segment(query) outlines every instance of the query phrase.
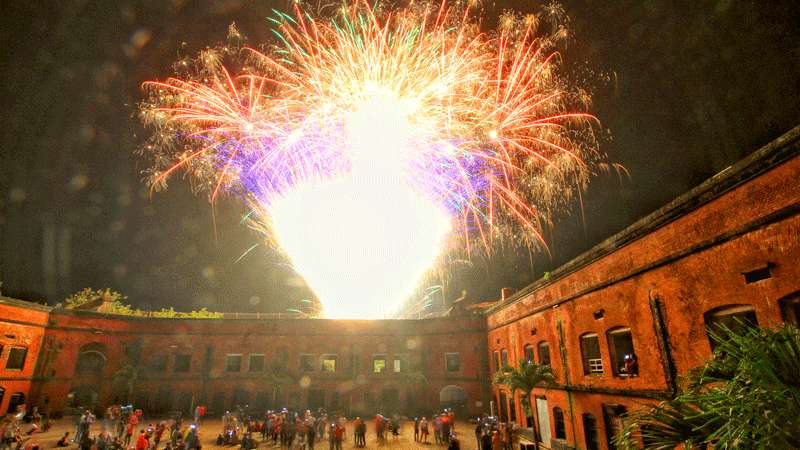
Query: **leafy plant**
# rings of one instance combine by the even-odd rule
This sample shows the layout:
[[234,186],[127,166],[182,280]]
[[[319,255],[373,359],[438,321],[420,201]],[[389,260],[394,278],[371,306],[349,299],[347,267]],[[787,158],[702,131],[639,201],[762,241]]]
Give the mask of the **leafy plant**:
[[105,297],[109,295],[110,301],[110,305],[106,306],[104,312],[108,314],[112,314],[141,317],[172,318],[192,318],[205,319],[222,318],[224,313],[209,311],[206,307],[202,308],[198,311],[193,311],[187,312],[175,311],[173,307],[160,309],[155,311],[148,311],[134,308],[130,305],[125,304],[122,302],[128,298],[120,293],[109,289],[101,290],[94,290],[91,288],[85,288],[72,295],[65,300],[65,307],[68,309],[77,309],[81,306]]
[[624,449],[639,448],[638,439],[643,439],[646,449],[673,449],[681,444],[686,448],[745,449],[756,448],[783,449],[800,448],[800,439],[796,433],[800,426],[800,331],[791,325],[781,329],[745,328],[734,331],[724,326],[710,333],[717,346],[711,359],[687,375],[686,389],[673,399],[629,415],[625,429],[614,439],[617,446]]
[[65,308],[70,309],[75,309],[86,304],[102,298],[107,295],[108,295],[113,303],[121,305],[123,300],[128,299],[123,294],[109,289],[101,290],[102,289],[95,290],[90,287],[87,287],[73,294],[65,299]]
[[[518,369],[507,365],[503,367],[494,375],[493,382],[496,385],[505,385],[511,390],[512,394],[518,391],[521,391],[521,401],[524,408],[527,407],[526,412],[530,412],[530,395],[532,390],[539,385],[553,383],[555,379],[554,375],[550,366],[536,363],[524,359],[520,361]],[[534,429],[534,433],[538,436],[535,420],[533,424]]]

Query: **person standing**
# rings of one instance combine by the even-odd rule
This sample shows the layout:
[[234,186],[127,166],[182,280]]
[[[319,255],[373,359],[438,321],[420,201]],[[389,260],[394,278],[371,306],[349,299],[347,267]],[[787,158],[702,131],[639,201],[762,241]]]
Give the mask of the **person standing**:
[[345,425],[340,420],[340,423],[337,423],[335,430],[335,450],[342,450],[342,444],[345,437]]
[[474,431],[476,439],[477,450],[482,450],[481,445],[481,440],[483,429],[482,424],[480,419],[478,419],[476,426]]
[[136,441],[135,446],[135,450],[148,450],[149,448],[149,442],[147,438],[147,436],[144,429],[142,429]]
[[414,417],[414,440],[415,442],[419,442],[419,428],[420,422],[418,417]]
[[428,442],[429,427],[428,422],[425,417],[423,417],[420,423],[420,442],[427,444]]
[[493,450],[492,447],[492,434],[490,430],[485,430],[487,431],[482,434],[481,441],[480,450]]

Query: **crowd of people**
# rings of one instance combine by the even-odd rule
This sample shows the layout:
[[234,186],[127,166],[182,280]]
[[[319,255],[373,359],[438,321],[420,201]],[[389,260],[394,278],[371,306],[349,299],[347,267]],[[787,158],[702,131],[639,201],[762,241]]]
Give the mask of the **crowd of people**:
[[[146,422],[142,411],[131,406],[114,405],[105,409],[99,420],[91,410],[83,409],[76,415],[74,433],[67,432],[56,442],[56,447],[76,446],[81,450],[201,450],[200,430],[205,414],[205,406],[195,407],[193,422],[186,421],[180,413],[166,420]],[[221,418],[222,428],[213,443],[219,446],[237,447],[241,450],[254,450],[264,445],[289,450],[314,450],[320,446],[325,450],[342,450],[343,444],[349,439],[347,418],[342,415],[328,414],[324,409],[299,411],[285,409],[257,414],[250,413],[245,405],[224,413]],[[22,408],[17,414],[8,416],[0,422],[0,450],[41,450],[41,446],[32,439],[34,433],[45,431],[50,425],[49,416],[40,414],[35,408],[30,414]],[[430,417],[413,417],[414,440],[420,444],[447,446],[448,450],[460,450],[460,444],[455,431],[455,417],[453,411],[445,411]],[[386,445],[399,440],[405,418],[398,415],[386,416],[379,414],[370,418],[355,417],[352,421],[352,443],[355,448],[367,447],[367,429],[370,424],[378,445]],[[479,450],[510,450],[513,428],[479,419],[475,430]],[[30,422],[30,428],[24,429],[24,422]],[[428,440],[433,433],[433,443]]]

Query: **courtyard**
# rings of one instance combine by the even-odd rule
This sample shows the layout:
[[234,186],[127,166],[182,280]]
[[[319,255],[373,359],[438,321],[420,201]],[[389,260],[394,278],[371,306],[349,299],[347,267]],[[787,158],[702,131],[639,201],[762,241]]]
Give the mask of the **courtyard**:
[[[378,441],[371,423],[368,424],[365,450],[381,448],[401,450],[432,449],[439,448],[444,449],[448,446],[434,444],[432,435],[427,444],[414,442],[413,421],[406,421],[402,422],[400,435],[394,439],[390,434],[385,442]],[[38,432],[25,437],[24,448],[28,449],[38,444],[40,449],[47,449],[56,448],[57,441],[68,431],[73,438],[75,431],[75,417],[67,417],[51,422],[52,426],[47,432]],[[199,427],[202,449],[238,449],[240,446],[222,446],[216,445],[217,436],[222,432],[223,427],[221,419],[209,419],[203,421]],[[473,430],[475,425],[462,421],[456,421],[455,430],[462,450],[478,450]],[[342,446],[343,450],[355,449],[353,438],[353,421],[349,420],[347,424],[347,434]],[[163,419],[152,417],[143,417],[134,435],[139,435],[139,430],[145,428],[150,424],[155,425]],[[91,433],[94,437],[103,431],[102,420],[98,419],[91,427]],[[259,449],[281,448],[279,444],[274,446],[272,442],[262,442],[259,435],[257,439]],[[319,449],[326,449],[330,447],[327,438],[321,442],[317,442],[314,448]],[[30,424],[24,424],[22,428],[26,431],[30,428]],[[159,448],[164,449],[165,440],[163,438]],[[77,448],[77,444],[70,443],[69,448]]]

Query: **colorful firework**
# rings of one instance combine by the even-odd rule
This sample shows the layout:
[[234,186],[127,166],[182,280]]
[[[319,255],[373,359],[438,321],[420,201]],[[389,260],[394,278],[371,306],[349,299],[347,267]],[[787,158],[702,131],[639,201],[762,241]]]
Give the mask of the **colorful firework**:
[[158,188],[178,169],[186,169],[198,189],[209,192],[213,202],[221,191],[242,196],[251,209],[250,222],[281,247],[320,297],[330,317],[377,317],[393,309],[425,271],[452,253],[489,255],[497,246],[542,247],[541,228],[554,208],[564,204],[585,185],[596,150],[592,116],[572,109],[587,97],[559,75],[559,57],[553,45],[566,34],[561,27],[546,35],[538,32],[539,17],[504,14],[498,32],[484,33],[467,7],[428,3],[393,9],[358,2],[341,7],[331,18],[313,17],[297,6],[293,16],[277,12],[271,20],[278,43],[261,51],[240,45],[241,38],[233,27],[230,45],[202,52],[197,59],[178,62],[179,77],[145,84],[149,96],[142,106],[143,121],[155,131],[145,150],[156,161],[148,181]]

